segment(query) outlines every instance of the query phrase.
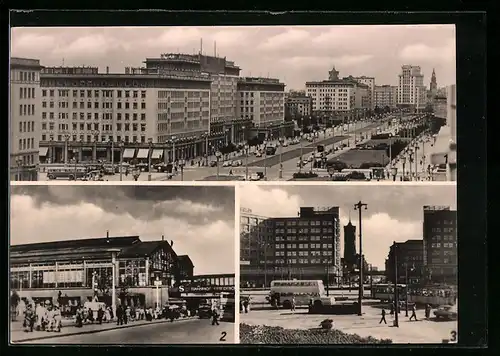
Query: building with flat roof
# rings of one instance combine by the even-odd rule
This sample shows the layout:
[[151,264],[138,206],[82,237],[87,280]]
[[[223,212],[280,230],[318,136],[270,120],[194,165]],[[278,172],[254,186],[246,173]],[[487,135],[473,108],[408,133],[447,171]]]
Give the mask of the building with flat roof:
[[[316,208],[312,207],[301,207],[297,217],[261,219],[255,231],[261,231],[250,234],[242,234],[241,238],[243,243],[247,245],[246,238],[258,234],[259,238],[256,243],[254,258],[249,258],[250,263],[241,260],[240,285],[249,287],[254,286],[269,285],[272,280],[279,279],[320,279],[331,284],[339,280],[342,275],[340,252],[340,234],[339,207]],[[267,240],[262,241],[262,231]],[[255,220],[256,225],[259,220]]]
[[32,59],[13,57],[10,60],[10,77],[9,127],[10,180],[35,181],[38,179],[39,150],[39,142],[41,135],[40,76],[40,72],[43,68],[40,64],[40,60],[36,59]]
[[118,304],[152,306],[157,302],[156,284],[160,284],[158,302],[163,305],[169,302],[168,288],[180,283],[182,279],[192,278],[192,269],[186,272],[182,264],[186,257],[179,258],[172,247],[173,242],[162,239],[157,241],[141,241],[139,236],[108,236],[104,237],[19,245],[11,245],[10,250],[10,288],[16,290],[21,298],[29,298],[35,300],[50,300],[55,303],[60,293],[69,303],[77,304],[92,300],[96,297],[114,307]]
[[307,96],[303,93],[290,92],[285,99],[285,117],[288,119],[292,119],[310,116],[312,113],[312,97]]
[[455,284],[457,283],[458,258],[457,253],[457,210],[451,210],[449,206],[423,206],[423,260],[428,272],[430,279],[435,282],[441,282]]
[[392,109],[397,107],[397,86],[383,85],[374,87],[374,107],[377,107],[381,109],[388,107]]
[[427,90],[424,84],[424,76],[421,71],[421,67],[412,65],[403,65],[402,67],[401,74],[399,74],[398,89],[398,106],[404,108],[408,108],[413,111],[419,111],[425,108],[427,100]]
[[408,240],[404,242],[398,242],[394,245],[391,245],[388,257],[385,262],[385,270],[387,279],[392,283],[395,283],[395,256],[397,256],[398,282],[396,283],[407,284],[406,277],[408,275],[408,282],[414,284],[419,282],[424,275],[423,245],[423,240],[418,240]]

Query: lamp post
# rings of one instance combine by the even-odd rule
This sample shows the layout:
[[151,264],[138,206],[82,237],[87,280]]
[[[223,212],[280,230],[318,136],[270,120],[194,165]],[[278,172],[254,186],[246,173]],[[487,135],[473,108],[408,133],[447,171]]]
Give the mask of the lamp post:
[[17,179],[18,181],[22,181],[23,179],[22,180],[21,168],[23,163],[22,159],[17,158],[19,159],[16,160],[17,170]]
[[405,171],[406,159],[406,155],[403,155],[402,160],[403,177],[404,180],[405,175]]
[[415,159],[414,157],[415,165],[415,178],[417,181],[418,173],[418,157],[417,153],[419,149],[420,149],[418,145],[416,144],[414,148],[415,154]]
[[119,167],[120,181],[122,181],[123,168],[123,164],[124,146],[124,142],[122,141],[119,142],[120,152],[120,165]]
[[65,150],[64,151],[64,163],[65,165],[68,164],[68,142],[71,136],[68,132],[66,133],[64,133]]
[[149,138],[148,141],[148,181],[152,181],[151,166],[152,146],[152,142],[153,142],[152,138]]
[[411,163],[413,162],[413,152],[411,151],[409,151],[409,166],[410,170],[409,172],[410,176],[410,180],[414,179],[412,177],[412,167]]
[[362,249],[362,209],[364,206],[364,210],[367,210],[367,204],[360,201],[354,205],[354,210],[358,210],[359,216],[359,254],[360,258],[359,265],[359,294],[358,299],[359,307],[359,311],[358,315],[361,316],[362,314],[362,300],[364,291],[363,280],[363,265],[364,265]]
[[395,166],[394,165],[391,169],[391,173],[393,177],[393,182],[397,180],[396,179],[398,168]]
[[176,153],[175,146],[176,140],[176,136],[172,136],[171,138],[172,148],[172,161],[173,165],[175,165],[176,159]]
[[98,130],[94,130],[93,132],[92,130],[92,134],[94,138],[94,147],[95,161],[97,161],[97,143],[99,136],[99,132]]
[[249,148],[248,144],[245,144],[244,148],[245,152],[245,179],[247,182],[249,177],[248,164],[248,158]]
[[[408,317],[408,299],[409,289],[408,268],[408,264],[406,263],[404,264],[405,268],[405,278],[406,286],[405,290],[406,294],[405,299],[405,316]],[[410,271],[414,271],[414,266],[412,266],[410,270]]]
[[280,147],[279,164],[279,179],[282,179],[283,175],[283,171],[282,158],[283,148],[284,138],[282,137],[279,138]]
[[219,173],[220,171],[219,162],[222,155],[220,151],[216,151],[215,153],[216,159],[216,164],[217,168],[216,179],[219,180]]
[[183,171],[185,163],[185,160],[182,158],[181,158],[178,163],[179,166],[181,171],[181,181],[183,181]]
[[205,138],[205,163],[208,168],[209,162],[209,137],[210,133],[208,132],[207,131]]
[[398,280],[398,274],[397,249],[397,245],[395,241],[393,242],[394,262],[394,270],[395,274],[394,285],[394,292],[395,314],[394,327],[399,327],[399,296],[397,284]]
[[111,159],[113,175],[115,172],[114,155],[114,138],[113,136],[110,140],[111,148]]

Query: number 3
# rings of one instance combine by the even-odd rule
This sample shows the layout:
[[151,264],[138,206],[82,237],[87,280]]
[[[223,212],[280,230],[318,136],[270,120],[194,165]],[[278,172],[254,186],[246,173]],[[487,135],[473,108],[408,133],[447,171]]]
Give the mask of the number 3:
[[457,341],[457,332],[455,331],[451,331],[451,337],[450,341],[454,342]]
[[226,341],[226,339],[225,339],[227,334],[226,332],[222,332],[221,335],[222,335],[219,341]]

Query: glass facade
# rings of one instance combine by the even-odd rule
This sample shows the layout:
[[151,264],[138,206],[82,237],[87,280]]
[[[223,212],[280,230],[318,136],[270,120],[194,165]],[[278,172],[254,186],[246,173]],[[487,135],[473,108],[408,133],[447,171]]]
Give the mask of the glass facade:
[[133,259],[131,260],[121,260],[118,262],[119,266],[119,286],[136,287],[142,287],[146,286],[147,282],[146,271],[146,259]]
[[197,286],[201,287],[210,286],[234,286],[235,284],[235,277],[233,276],[200,276],[198,277],[194,277],[193,281],[192,281],[191,285],[195,287]]

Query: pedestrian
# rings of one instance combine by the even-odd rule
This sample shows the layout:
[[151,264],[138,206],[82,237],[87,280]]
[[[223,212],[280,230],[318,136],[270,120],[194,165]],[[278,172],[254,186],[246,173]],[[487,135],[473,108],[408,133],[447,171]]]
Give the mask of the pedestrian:
[[394,309],[394,303],[391,302],[390,307],[390,315],[394,315],[395,309],[394,311],[395,307]]
[[76,312],[76,327],[77,327],[81,328],[83,325],[83,312],[81,306],[78,306]]
[[212,325],[219,325],[219,324],[218,320],[219,316],[218,312],[217,307],[214,307],[212,310]]
[[54,304],[53,317],[52,331],[60,332],[61,330],[62,325],[61,320],[61,312],[58,304],[56,304],[55,306]]
[[110,307],[108,307],[109,313],[109,321],[112,321],[114,318],[114,312],[112,308]]
[[415,321],[419,321],[417,320],[416,311],[416,307],[414,304],[412,308],[412,313],[409,320],[411,321],[413,318]]
[[118,325],[123,325],[123,309],[121,305],[120,305],[116,308],[117,324]]
[[33,332],[33,328],[36,315],[35,314],[31,304],[28,304],[25,311],[24,312],[24,320],[23,324],[25,333],[26,332]]
[[130,316],[130,307],[127,306],[124,311],[123,316],[123,320],[124,324],[127,324],[129,320]]
[[428,319],[430,318],[430,314],[431,308],[429,304],[426,304],[425,311],[425,318]]
[[244,312],[247,313],[248,313],[248,310],[249,302],[247,298],[243,301]]
[[87,310],[87,320],[91,323],[93,324],[94,322],[94,315],[93,310],[89,307]]
[[385,316],[386,316],[386,312],[384,308],[383,307],[381,314],[381,318],[379,322],[380,325],[383,321],[386,325],[387,324]]
[[104,312],[101,306],[100,306],[98,310],[97,311],[97,322],[98,324],[102,324],[103,319],[104,315]]
[[293,312],[295,311],[296,303],[295,297],[293,295],[291,302],[291,311]]

